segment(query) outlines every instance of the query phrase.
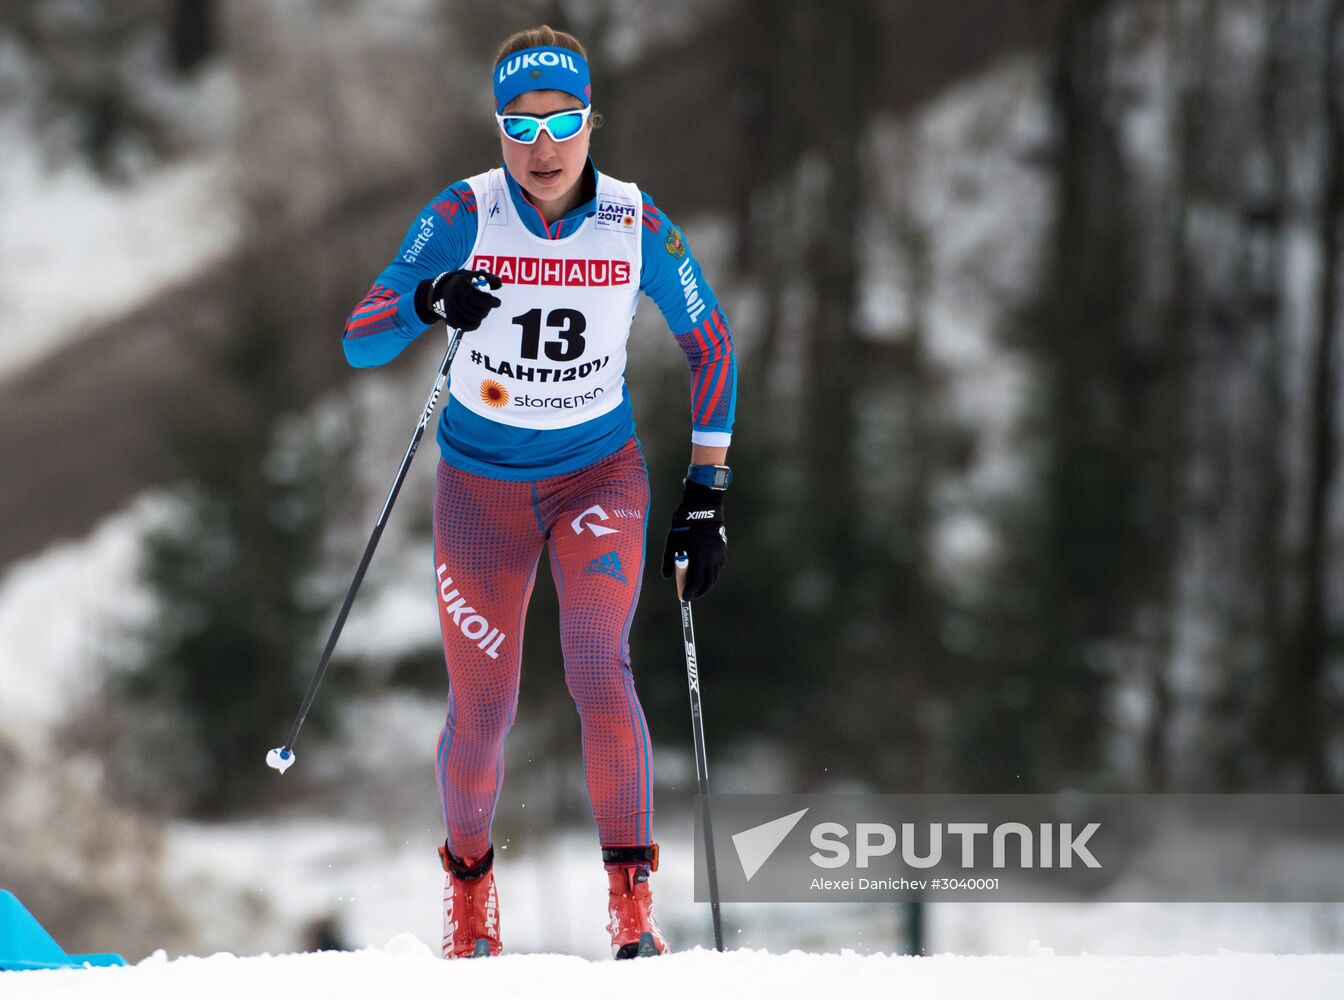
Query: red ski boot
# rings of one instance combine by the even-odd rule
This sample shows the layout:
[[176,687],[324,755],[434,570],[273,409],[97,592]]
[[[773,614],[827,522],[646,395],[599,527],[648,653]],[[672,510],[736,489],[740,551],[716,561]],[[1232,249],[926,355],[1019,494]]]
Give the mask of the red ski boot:
[[653,915],[651,890],[648,883],[650,871],[657,869],[657,844],[641,847],[603,849],[604,863],[619,866],[609,868],[609,925],[613,958],[622,959],[659,955],[669,951],[668,945]]
[[443,954],[444,959],[494,956],[500,954],[502,947],[499,930],[498,898],[493,873],[493,847],[471,864],[452,855],[445,845],[438,848],[445,873]]

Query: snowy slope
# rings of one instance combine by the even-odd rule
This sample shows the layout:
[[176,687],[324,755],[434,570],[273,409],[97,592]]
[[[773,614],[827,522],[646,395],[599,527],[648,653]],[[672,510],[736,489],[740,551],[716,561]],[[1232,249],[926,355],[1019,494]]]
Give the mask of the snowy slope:
[[[397,695],[386,704],[346,704],[348,754],[306,754],[303,769],[334,769],[347,781],[339,815],[311,805],[306,816],[208,826],[170,822],[157,831],[154,877],[180,906],[181,944],[149,929],[120,945],[85,927],[89,947],[181,951],[279,952],[297,948],[309,920],[330,916],[354,947],[374,945],[403,930],[432,942],[441,876],[432,849],[439,832],[431,757],[442,716],[442,701]],[[937,949],[1022,956],[1013,959],[778,956],[743,951],[726,958],[692,953],[659,962],[658,988],[670,991],[711,976],[726,994],[857,986],[865,992],[1004,996],[1115,995],[1170,981],[1186,996],[1316,996],[1322,988],[1289,988],[1299,975],[1337,983],[1344,968],[1299,957],[1175,958],[1179,952],[1344,950],[1344,905],[1113,905],[939,904],[926,913],[928,938]],[[905,205],[920,229],[948,237],[934,244],[927,332],[932,360],[948,377],[955,413],[977,434],[976,461],[941,501],[936,550],[939,573],[965,581],[980,579],[996,545],[976,505],[1011,492],[1022,463],[1010,440],[1021,403],[1022,364],[998,341],[999,312],[1022,285],[1049,192],[1031,157],[1040,135],[1031,65],[1015,62],[950,93],[919,116],[874,128],[869,144],[891,162],[918,149],[907,170],[890,170],[889,203]],[[0,576],[0,735],[20,742],[42,797],[0,799],[0,821],[19,813],[32,840],[0,842],[21,863],[48,866],[120,900],[128,894],[105,874],[132,868],[33,818],[66,792],[40,758],[67,758],[60,730],[93,701],[120,627],[152,619],[153,605],[136,578],[138,534],[167,515],[162,499],[149,493],[80,541],[60,545]],[[76,333],[86,300],[57,301],[48,280],[54,255],[77,251],[99,261],[98,313],[126,309],[230,249],[227,204],[198,204],[219,179],[199,164],[185,164],[115,194],[63,169],[46,176],[25,152],[0,173],[0,347],[16,335]],[[549,771],[529,770],[528,732],[511,736],[513,769],[504,789],[501,830],[523,834],[500,867],[510,947],[531,952],[562,950],[585,958],[519,955],[491,966],[492,988],[523,996],[531,983],[554,983],[549,993],[644,990],[649,973],[585,963],[600,954],[603,882],[592,827],[541,837],[549,822],[530,819]],[[382,976],[391,995],[429,993],[487,973],[418,962],[404,936],[390,954],[161,960],[135,970],[0,978],[0,995],[205,995],[244,987],[260,995],[367,995]],[[420,458],[342,640],[342,652],[388,658],[437,641],[437,618],[410,506],[426,503],[434,462]],[[903,934],[900,912],[889,904],[730,908],[731,941],[774,949],[890,948]],[[704,907],[690,900],[688,807],[669,793],[678,784],[671,747],[657,749],[663,869],[657,879],[660,918],[678,946],[707,939]],[[908,325],[907,303],[886,300],[902,262],[879,256],[865,281],[864,316],[876,340]],[[363,379],[344,406],[401,414],[397,398],[422,399],[424,373],[407,371]],[[367,490],[378,504],[409,426],[405,415],[370,424]],[[731,234],[722,220],[692,218],[688,227],[710,272],[730,273]],[[649,336],[632,338],[632,358],[685,363],[648,306],[639,314]],[[715,750],[713,766],[719,790],[773,790],[754,762],[749,783]],[[73,805],[88,827],[111,828],[109,803],[89,795]],[[74,245],[51,220],[73,209],[91,230]],[[96,789],[99,763],[83,754],[65,762]],[[139,240],[135,255],[107,261],[112,238]],[[363,789],[408,790],[389,802],[363,802]],[[735,313],[747,343],[752,327],[745,301]],[[136,907],[115,910],[120,925],[136,923]],[[1076,957],[1051,960],[1036,939]],[[1136,953],[1168,958],[1103,959]]]
[[232,1000],[320,996],[331,1000],[385,996],[412,1000],[448,997],[568,997],[654,1000],[689,997],[817,997],[841,991],[845,996],[882,996],[1043,1000],[1084,997],[1090,1000],[1178,1000],[1290,997],[1296,1000],[1336,997],[1344,977],[1344,956],[1275,956],[1226,953],[1214,956],[1159,958],[976,958],[945,956],[926,958],[739,951],[721,955],[701,950],[631,963],[596,962],[560,955],[508,956],[490,960],[443,963],[411,935],[401,935],[382,949],[241,959],[226,954],[173,961],[150,958],[137,967],[0,974],[0,993],[13,1000],[55,997],[125,1000],[163,997]]
[[13,114],[0,119],[0,147],[7,151],[0,175],[0,370],[7,374],[86,334],[90,329],[130,310],[224,257],[235,245],[240,231],[229,189],[227,164],[201,156],[148,171],[133,182],[117,185],[101,180],[77,163],[46,164],[39,145]]

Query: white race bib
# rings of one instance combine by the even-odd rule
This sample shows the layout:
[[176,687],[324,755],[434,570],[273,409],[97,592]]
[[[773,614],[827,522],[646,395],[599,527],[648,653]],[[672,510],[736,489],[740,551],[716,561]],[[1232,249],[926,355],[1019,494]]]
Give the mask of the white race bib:
[[622,401],[627,342],[639,295],[642,200],[637,186],[598,175],[597,213],[583,221],[573,235],[553,241],[528,232],[509,196],[502,167],[468,179],[478,204],[478,234],[465,268],[487,271],[501,278],[502,288],[493,292],[501,301],[478,330],[465,334],[453,367],[449,391],[461,404],[482,417],[509,425],[537,429],[575,426],[611,411]]

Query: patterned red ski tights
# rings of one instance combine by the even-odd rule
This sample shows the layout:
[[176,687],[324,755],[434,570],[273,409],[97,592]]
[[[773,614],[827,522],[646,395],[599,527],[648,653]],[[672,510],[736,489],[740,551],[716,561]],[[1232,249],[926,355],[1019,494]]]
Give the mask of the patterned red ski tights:
[[649,494],[647,471],[634,439],[621,449],[590,467],[558,477],[520,482],[486,478],[439,462],[434,524],[439,614],[450,684],[447,718],[438,746],[437,767],[448,845],[459,858],[481,856],[491,844],[491,824],[503,780],[505,741],[518,705],[524,619],[542,548],[547,547],[558,594],[565,679],[580,715],[586,784],[603,846],[651,844],[652,786],[650,738],[631,672],[628,637],[641,586]]

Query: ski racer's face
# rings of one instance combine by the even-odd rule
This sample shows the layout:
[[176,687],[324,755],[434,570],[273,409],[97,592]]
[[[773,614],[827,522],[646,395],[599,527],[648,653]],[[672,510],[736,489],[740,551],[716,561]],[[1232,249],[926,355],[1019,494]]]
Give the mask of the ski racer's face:
[[[514,142],[501,133],[500,138],[504,162],[511,176],[543,211],[549,208],[562,213],[572,207],[568,202],[576,193],[589,152],[592,125],[590,120],[576,136],[558,143],[543,129],[533,144]],[[583,108],[582,102],[571,94],[553,91],[530,91],[519,96],[504,109],[505,113],[530,115],[542,118],[560,111]]]

